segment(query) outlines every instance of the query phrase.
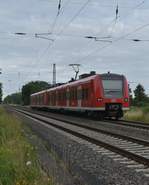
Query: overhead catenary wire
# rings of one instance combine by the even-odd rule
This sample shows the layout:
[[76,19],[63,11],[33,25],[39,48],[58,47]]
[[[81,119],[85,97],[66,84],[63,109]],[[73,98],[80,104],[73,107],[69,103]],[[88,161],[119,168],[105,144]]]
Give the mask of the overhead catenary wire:
[[[59,0],[58,9],[58,10],[55,20],[54,20],[52,28],[50,32],[46,33],[41,33],[39,34],[35,33],[35,37],[39,38],[43,37],[43,39],[51,40],[54,41],[53,39],[49,39],[42,36],[52,34],[56,25],[56,23],[61,12],[62,13],[64,12],[64,8],[67,6],[70,1],[71,0],[67,0],[64,5],[62,9],[62,3],[61,5],[62,1],[63,0]],[[36,60],[34,64],[38,66],[41,59],[48,51],[48,50],[52,45],[54,43],[50,43],[49,42],[48,47],[46,47],[38,58],[37,61]],[[26,79],[25,80],[28,78],[29,72],[26,76]],[[40,73],[39,71],[38,73]]]
[[96,50],[94,50],[80,60],[78,61],[77,62],[77,63],[81,63],[79,62],[89,57],[93,54],[103,50],[106,48],[107,48],[112,45],[112,44],[117,42],[129,36],[129,35],[133,35],[132,34],[137,32],[143,29],[144,29],[144,28],[149,26],[149,23],[143,25],[139,27],[138,27],[134,30],[130,32],[125,34],[126,35],[123,35],[118,38],[116,38],[116,39],[112,41],[113,42],[106,45],[99,49],[98,47]]
[[[98,0],[96,3],[95,1],[93,0],[90,2],[90,5],[94,5],[95,3],[97,4],[95,5],[100,5],[100,7],[113,7],[114,9],[115,5],[113,5],[113,3],[107,3],[103,4],[103,0]],[[134,8],[133,5],[127,5],[124,3],[123,3],[118,7],[122,8],[126,8],[129,9],[127,8],[133,9]],[[83,3],[79,0],[77,3],[76,0],[74,1],[69,0],[71,3],[71,5],[79,5]],[[141,1],[138,5],[138,6],[144,3],[141,3],[144,1],[140,0]],[[53,3],[55,4],[55,0],[52,2],[50,3]],[[145,6],[144,8],[146,9]],[[110,1],[112,2],[112,0]],[[145,1],[147,0],[143,0]]]
[[[102,50],[108,47],[114,43],[112,42],[116,42],[119,41],[120,38],[120,40],[125,38],[126,37],[121,37],[116,39],[115,40],[108,44],[99,49],[97,49],[94,51],[90,53],[86,56],[81,59],[82,60],[86,59],[88,57],[94,53],[95,53],[100,50]],[[145,0],[142,1],[138,4],[135,6],[133,10],[134,10],[142,6],[145,2]],[[145,25],[139,28],[139,29],[143,29],[145,27],[149,25],[147,24],[145,24]],[[122,18],[124,18],[128,17],[130,14],[126,14],[128,15]],[[110,24],[114,22],[115,22],[115,17],[113,21],[112,19],[112,22]],[[137,29],[137,30],[133,32],[136,32],[140,30]],[[111,37],[113,36],[109,34],[109,37]],[[100,32],[98,33],[97,34],[97,35],[101,33]],[[117,15],[117,11],[116,9],[116,13]],[[77,61],[77,63],[79,62],[81,61]],[[127,36],[129,36],[128,34]]]
[[118,19],[119,11],[119,7],[117,3],[116,12],[116,19],[115,17],[116,21]]
[[71,0],[67,0],[61,8],[61,11],[60,11],[58,16],[56,16],[56,19],[53,26],[54,28],[53,27],[53,31],[54,33],[54,29],[56,26],[58,19],[60,16],[61,15],[64,13],[65,8],[69,5],[70,1]]
[[[132,12],[127,14],[126,16],[122,17],[120,17],[119,12],[119,5],[117,0],[116,13],[116,18],[115,16],[114,20],[112,20],[111,24],[113,24],[112,28],[109,34],[109,36],[113,37],[112,36],[113,32],[116,26],[116,25],[120,19],[124,19],[128,17],[129,17],[129,16]],[[145,2],[145,0],[144,0],[139,3],[133,8],[132,9],[133,11],[137,9],[142,6]]]
[[[34,66],[36,65],[37,69],[39,66],[39,64],[43,56],[46,55],[46,54],[48,51],[51,45],[52,45],[51,42],[50,42],[46,48],[45,47],[43,51],[42,49],[42,51],[40,55],[41,56],[37,56],[39,57],[35,60],[34,59],[34,63],[31,65]],[[26,81],[29,76],[30,72],[30,70],[26,75],[26,79],[25,77],[24,82]],[[37,76],[40,72],[40,71],[39,69],[37,72]],[[32,74],[32,73],[31,72],[31,74]]]
[[[81,12],[88,4],[91,0],[87,0],[81,7],[79,10],[78,12],[77,10],[77,12],[67,24],[68,25],[65,25],[64,29],[66,29],[66,27],[68,27],[75,19]],[[60,36],[63,32],[64,30],[62,30],[56,35]],[[53,42],[49,45],[52,46],[54,46],[52,45],[56,42]],[[56,40],[57,39],[53,40],[56,41]],[[68,2],[68,1],[67,0],[67,2]],[[49,47],[48,46],[48,48],[49,48]]]
[[59,0],[58,4],[58,8],[57,13],[51,28],[51,31],[48,32],[51,34],[52,34],[56,25],[57,20],[60,13],[62,4],[62,0]]
[[115,17],[113,21],[111,22],[114,23],[110,32],[108,35],[111,37],[112,37],[113,32],[115,28],[119,17],[120,17],[119,14],[119,7],[118,2],[116,8],[115,13]]
[[[58,33],[55,35],[58,36],[62,35],[62,34],[63,32],[71,23],[80,13],[79,12],[83,10],[87,5],[90,1],[90,0],[86,2],[85,1],[85,5],[84,3],[83,5],[79,10],[73,17],[69,22],[67,25],[67,26],[65,25],[64,28],[65,29],[63,29]],[[118,20],[120,18],[119,13],[119,6],[117,1],[116,12],[116,17],[111,21],[112,22],[105,27],[109,27],[110,25],[114,23],[113,27],[112,25],[111,33],[109,34],[108,34],[107,38],[108,36],[111,37],[112,37],[112,33],[114,28],[115,27]],[[133,8],[133,10],[137,9],[138,8],[144,4],[145,2],[145,0],[142,1]],[[99,35],[101,31],[97,33],[96,37],[98,37],[98,35]],[[129,15],[128,13],[125,17],[121,17],[124,18],[125,18],[129,16]],[[65,36],[67,36],[67,34],[63,34]]]
[[87,0],[76,13],[70,20],[69,22],[64,25],[64,26],[60,31],[59,33],[58,31],[58,35],[61,35],[70,25],[80,14],[84,8],[88,5],[91,0]]
[[143,0],[142,3],[141,3],[136,7],[139,8],[137,7],[141,5],[145,2]]
[[[83,4],[73,17],[71,19],[61,30],[61,31],[57,33],[57,36],[59,36],[63,33],[65,29],[69,27],[72,22],[78,17],[76,16],[79,16],[82,11],[83,9],[84,11],[84,8],[88,5],[91,0],[88,0],[84,3]],[[53,45],[57,39],[55,39],[53,43],[51,45],[52,47]]]
[[[52,26],[51,31],[50,31],[47,33],[41,33],[39,34],[35,33],[35,37],[38,38],[46,39],[54,42],[54,39],[51,39],[43,36],[46,35],[52,34],[56,25],[57,20],[60,13],[61,12],[62,0],[59,0],[58,5],[58,10]],[[38,66],[41,59],[48,51],[48,50],[52,44],[50,43],[49,42],[48,47],[46,47],[38,58],[36,62],[37,67]],[[40,74],[40,71],[38,71],[38,74]],[[28,78],[28,75],[27,76]]]
[[52,34],[53,33],[57,23],[58,19],[60,16],[61,15],[63,14],[65,9],[68,5],[70,2],[70,0],[67,0],[62,7],[62,0],[59,0],[58,9],[58,11],[55,18],[51,27],[51,32],[49,29],[48,34]]
[[[65,24],[64,29],[63,29],[56,35],[59,36],[65,31],[65,30],[72,22],[72,20],[73,22],[75,18],[79,15],[80,15],[81,11],[87,6],[90,1],[91,0],[86,1],[83,5],[82,7],[81,5],[81,8],[79,10],[72,18],[67,24],[67,27]],[[143,5],[145,1],[142,1],[142,2],[138,4],[135,8],[137,8]],[[116,12],[116,16],[118,18],[119,9],[117,8],[119,8],[117,3]],[[100,49],[103,49],[107,47],[107,45],[102,48]],[[115,22],[116,18],[111,22],[115,21],[113,22]],[[50,45],[52,45],[56,42],[54,42]],[[108,46],[112,44],[110,42],[110,44]]]

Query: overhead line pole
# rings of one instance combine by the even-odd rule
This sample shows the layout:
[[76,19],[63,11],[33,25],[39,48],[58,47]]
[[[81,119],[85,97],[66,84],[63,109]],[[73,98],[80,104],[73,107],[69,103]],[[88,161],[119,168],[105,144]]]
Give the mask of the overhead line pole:
[[53,86],[57,85],[56,84],[56,64],[53,64]]

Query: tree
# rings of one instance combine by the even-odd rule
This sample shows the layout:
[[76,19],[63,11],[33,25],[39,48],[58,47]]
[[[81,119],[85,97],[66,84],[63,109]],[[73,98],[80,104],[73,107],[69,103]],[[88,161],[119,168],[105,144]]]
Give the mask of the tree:
[[146,94],[145,95],[145,90],[143,86],[140,84],[139,83],[136,87],[136,89],[134,91],[135,98],[134,99],[134,104],[137,105],[143,105],[148,102],[148,98]]
[[22,87],[22,97],[23,105],[29,105],[30,103],[30,95],[37,92],[47,89],[52,86],[46,82],[42,81],[38,81],[32,82],[34,81],[30,82]]
[[132,90],[130,86],[130,84],[128,84],[129,93],[129,97],[130,105],[133,105],[133,99]]
[[2,83],[0,83],[0,105],[2,102],[2,95],[3,97],[2,88]]
[[6,97],[5,98],[3,102],[5,104],[17,104],[21,105],[22,103],[22,94],[20,93],[15,93],[10,95],[9,95]]

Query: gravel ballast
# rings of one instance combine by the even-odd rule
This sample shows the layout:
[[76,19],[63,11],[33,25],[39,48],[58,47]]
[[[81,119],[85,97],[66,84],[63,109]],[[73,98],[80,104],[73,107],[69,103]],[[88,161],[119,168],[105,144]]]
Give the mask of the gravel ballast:
[[[58,157],[64,161],[68,170],[72,176],[75,184],[80,185],[120,185],[128,185],[132,184],[137,185],[149,185],[149,178],[144,176],[142,171],[138,172],[132,167],[128,167],[128,163],[124,164],[120,163],[121,160],[127,161],[128,160],[122,157],[97,146],[89,143],[83,140],[52,127],[48,125],[44,125],[39,121],[22,116],[24,115],[19,114],[26,124],[32,128],[32,131],[42,138],[46,143],[47,148],[50,150],[52,149],[58,156]],[[117,159],[121,159],[120,161]]]

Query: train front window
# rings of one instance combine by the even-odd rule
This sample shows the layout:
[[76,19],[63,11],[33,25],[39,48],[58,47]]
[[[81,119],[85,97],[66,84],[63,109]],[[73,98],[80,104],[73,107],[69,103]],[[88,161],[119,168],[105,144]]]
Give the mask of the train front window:
[[123,95],[123,84],[122,80],[102,80],[103,84],[104,92],[104,96],[107,98],[121,98]]

